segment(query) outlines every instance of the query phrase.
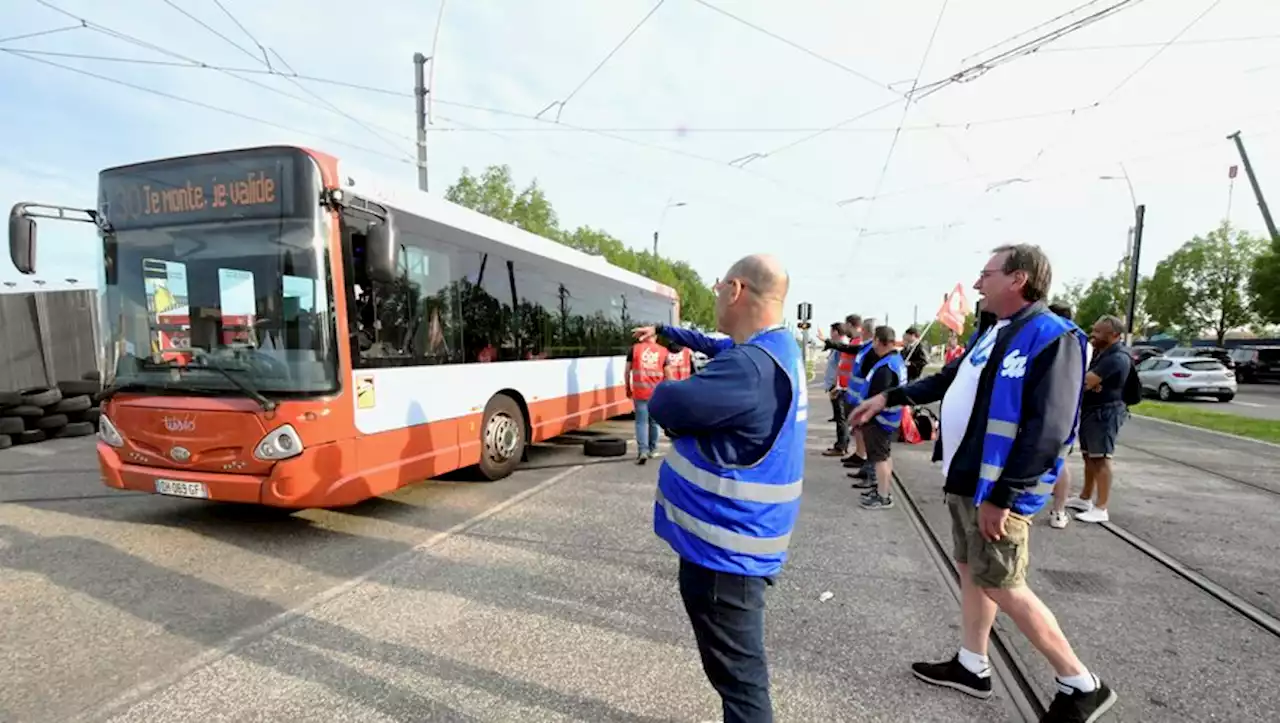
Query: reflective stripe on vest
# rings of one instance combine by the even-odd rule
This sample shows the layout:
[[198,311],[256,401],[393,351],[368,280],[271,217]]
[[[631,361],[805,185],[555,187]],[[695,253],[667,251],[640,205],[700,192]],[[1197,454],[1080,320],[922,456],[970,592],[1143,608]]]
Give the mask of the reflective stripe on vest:
[[[900,353],[892,352],[876,361],[869,371],[860,391],[861,398],[865,400],[869,396],[871,381],[881,367],[889,367],[895,376],[894,387],[902,384],[906,376],[906,368],[905,361]],[[902,407],[887,408],[875,417],[875,420],[884,431],[891,432],[897,429],[900,425],[902,413]]]
[[665,379],[666,350],[655,342],[648,342],[634,345],[632,350],[631,361],[631,386],[634,399],[644,401],[651,398],[654,388]]
[[[987,364],[1000,364],[993,377],[988,416],[982,442],[982,460],[974,503],[978,505],[989,496],[1002,474],[1020,427],[1025,375],[1033,360],[1050,344],[1065,335],[1080,345],[1081,355],[1080,382],[1083,388],[1086,337],[1075,324],[1041,308],[1014,335],[1005,349],[1003,359],[989,359]],[[1066,455],[1075,439],[1078,428],[1080,397],[1078,398],[1070,433],[1063,442],[1053,466],[1039,477],[1034,486],[1017,491],[1011,506],[1011,511],[1025,515],[1033,515],[1041,510],[1050,498],[1055,483],[1065,464]]]
[[654,531],[683,559],[713,570],[756,576],[776,575],[786,560],[788,546],[798,512],[802,492],[808,405],[805,370],[795,341],[785,329],[772,329],[761,332],[745,343],[764,350],[786,375],[792,391],[788,417],[767,453],[759,461],[748,466],[720,466],[701,451],[705,436],[680,436],[673,440],[672,448],[660,468],[654,508]]
[[861,367],[866,355],[873,345],[869,342],[860,347],[852,362],[852,370],[845,398],[847,403],[851,406],[858,406],[864,399],[867,380],[857,375]]

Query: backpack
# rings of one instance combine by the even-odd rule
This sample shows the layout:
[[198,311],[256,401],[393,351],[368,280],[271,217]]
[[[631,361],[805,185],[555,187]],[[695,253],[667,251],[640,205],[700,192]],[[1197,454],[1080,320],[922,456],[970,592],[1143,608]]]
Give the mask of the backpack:
[[1131,364],[1122,392],[1122,399],[1126,407],[1131,407],[1141,403],[1143,400],[1143,392],[1142,385],[1135,367]]

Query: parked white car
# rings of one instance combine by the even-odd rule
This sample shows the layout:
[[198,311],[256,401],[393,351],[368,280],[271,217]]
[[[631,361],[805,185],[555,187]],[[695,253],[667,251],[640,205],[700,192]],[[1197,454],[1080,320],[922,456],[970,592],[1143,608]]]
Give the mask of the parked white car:
[[1136,368],[1144,393],[1154,393],[1162,400],[1166,401],[1184,396],[1212,396],[1223,402],[1233,399],[1237,390],[1237,382],[1233,373],[1216,359],[1203,357],[1170,357],[1160,356],[1149,358],[1138,364]]

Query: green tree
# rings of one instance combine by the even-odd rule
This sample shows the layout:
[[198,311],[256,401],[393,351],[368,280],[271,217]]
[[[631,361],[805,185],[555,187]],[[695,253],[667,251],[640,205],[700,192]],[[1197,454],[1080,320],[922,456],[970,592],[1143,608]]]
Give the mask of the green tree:
[[[1083,281],[1077,281],[1066,285],[1063,290],[1053,296],[1052,301],[1071,307],[1076,324],[1087,331],[1102,316],[1111,315],[1127,321],[1129,286],[1129,267],[1126,259],[1122,259],[1110,274],[1099,274],[1086,285]],[[1149,321],[1143,305],[1148,279],[1140,276],[1137,288],[1137,301],[1135,305],[1135,332],[1140,333],[1147,328]]]
[[1249,301],[1251,274],[1256,280],[1257,260],[1265,248],[1262,241],[1242,231],[1233,231],[1226,222],[1204,237],[1196,236],[1158,264],[1147,290],[1146,309],[1154,321],[1184,339],[1191,339],[1205,330],[1212,330],[1218,344],[1222,343],[1228,331],[1252,323],[1256,318]]
[[1268,249],[1254,260],[1249,279],[1249,294],[1252,307],[1262,321],[1271,324],[1280,323],[1280,245],[1273,244],[1272,248]]
[[589,254],[601,256],[610,263],[676,289],[680,297],[681,319],[705,328],[714,327],[714,296],[708,284],[685,262],[666,259],[647,251],[635,251],[604,231],[581,225],[572,231],[563,230],[552,205],[535,180],[519,192],[510,169],[506,164],[487,167],[478,177],[465,168],[457,181],[446,190],[445,197],[450,201],[467,207]]

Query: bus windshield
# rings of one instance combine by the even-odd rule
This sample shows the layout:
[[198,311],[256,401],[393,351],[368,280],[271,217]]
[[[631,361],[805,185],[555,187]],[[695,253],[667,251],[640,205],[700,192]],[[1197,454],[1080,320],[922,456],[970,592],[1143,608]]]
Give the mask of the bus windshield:
[[324,215],[309,219],[248,220],[166,226],[118,231],[106,237],[108,272],[105,294],[108,358],[118,360],[106,381],[109,386],[158,392],[219,394],[312,395],[332,392],[339,388],[333,304],[324,236]]

